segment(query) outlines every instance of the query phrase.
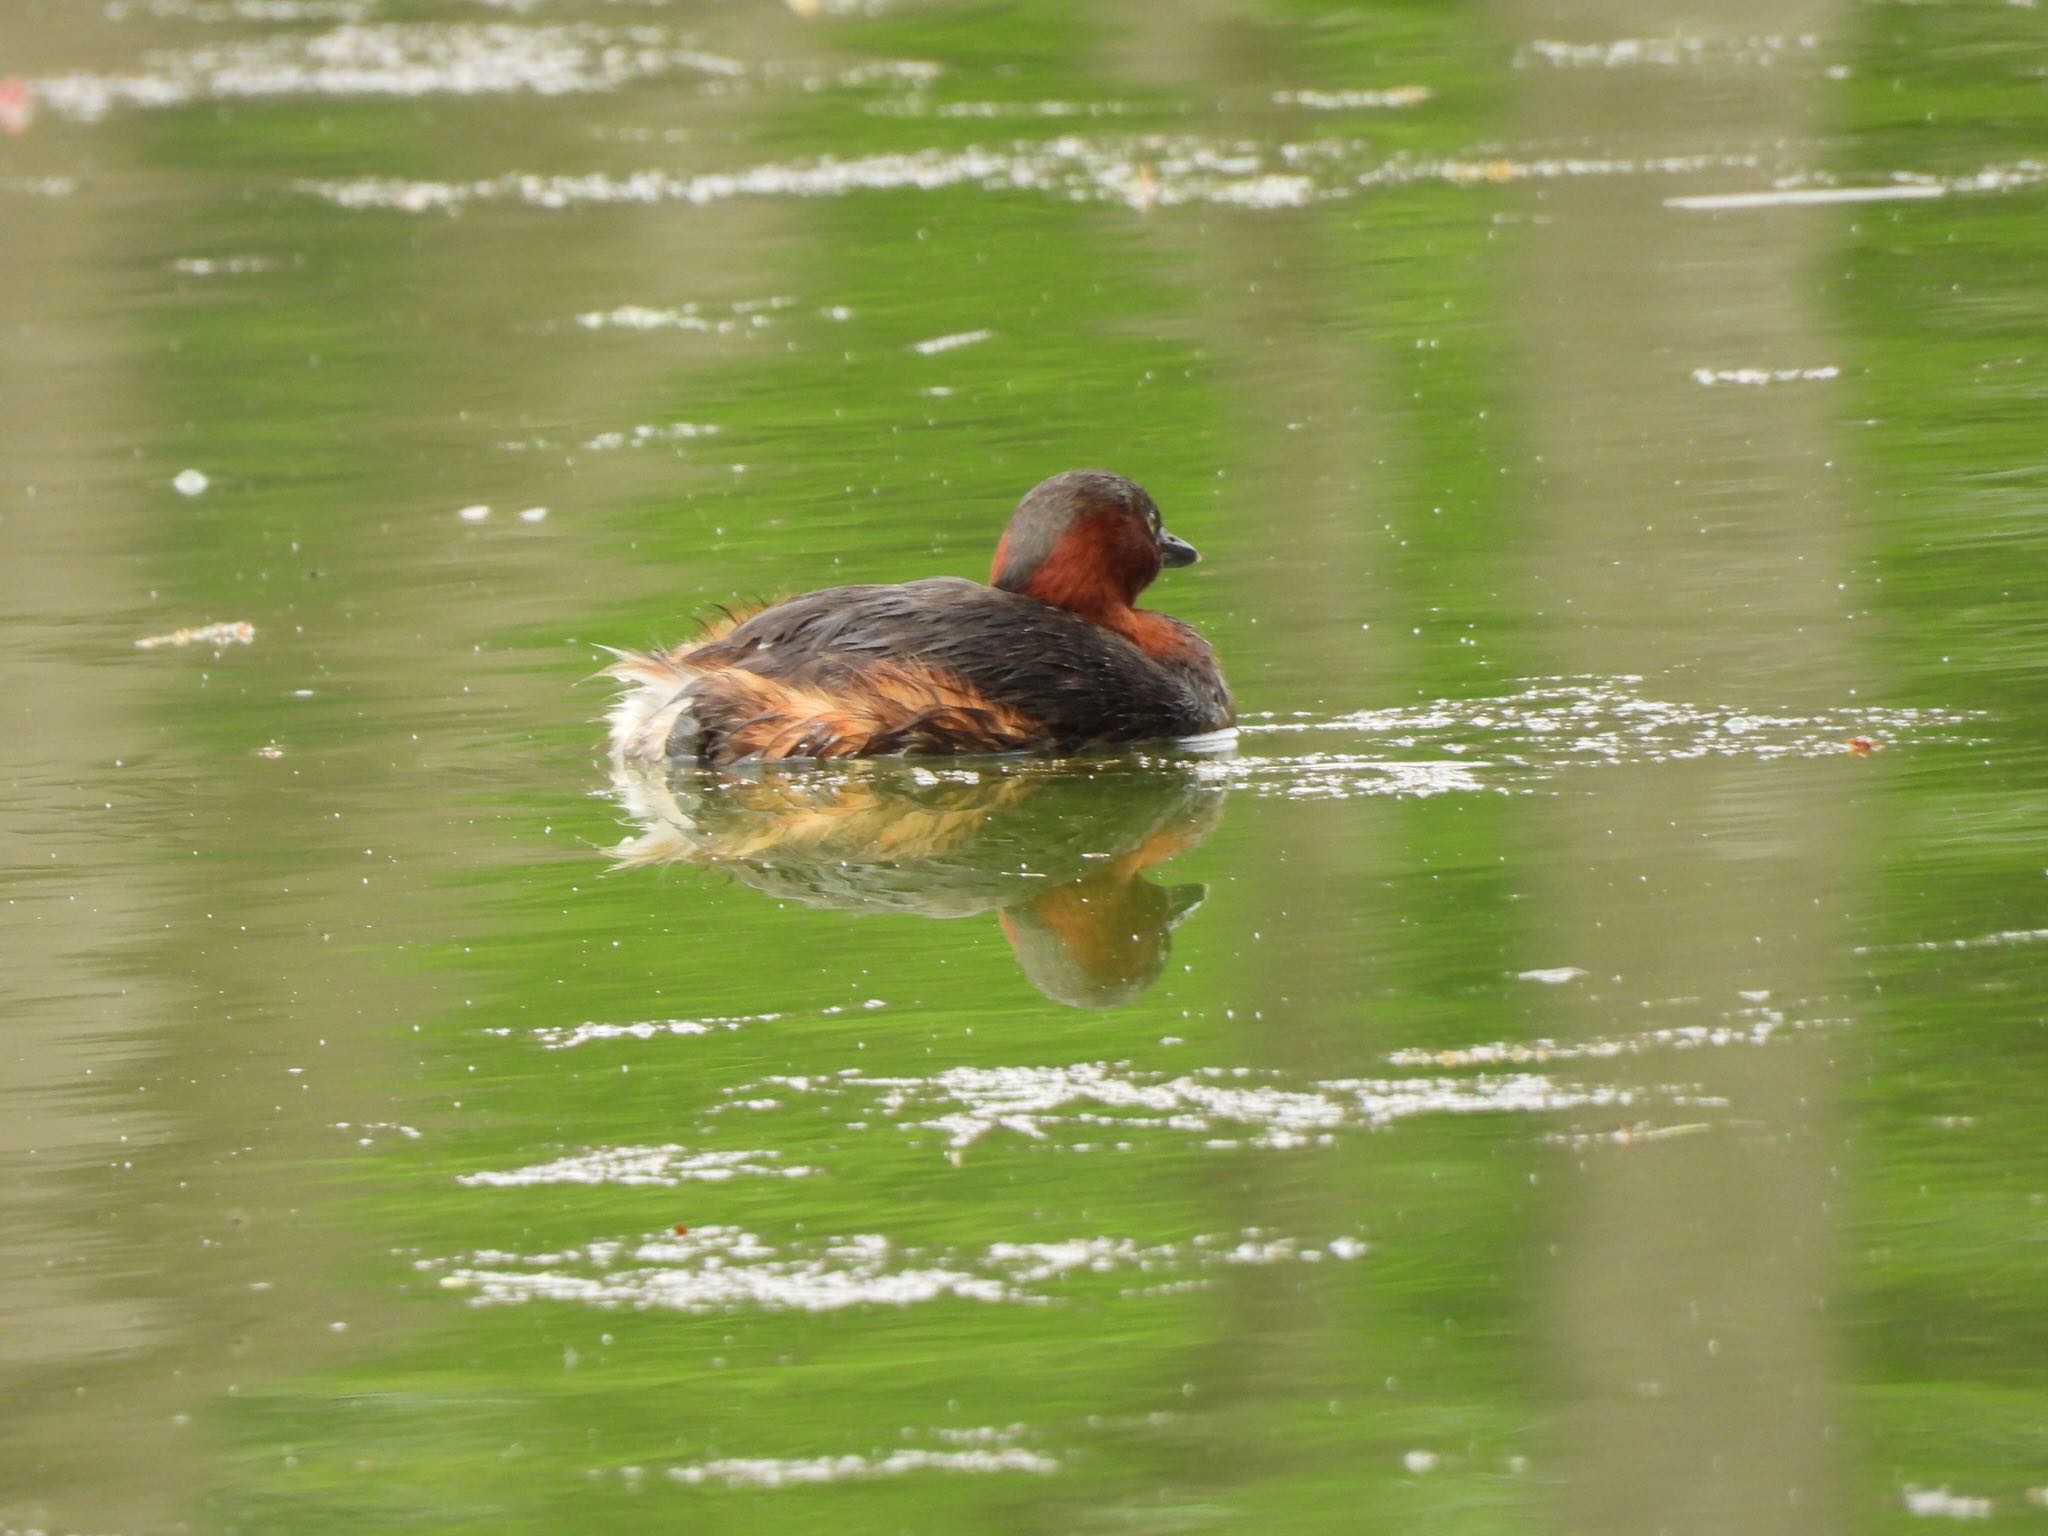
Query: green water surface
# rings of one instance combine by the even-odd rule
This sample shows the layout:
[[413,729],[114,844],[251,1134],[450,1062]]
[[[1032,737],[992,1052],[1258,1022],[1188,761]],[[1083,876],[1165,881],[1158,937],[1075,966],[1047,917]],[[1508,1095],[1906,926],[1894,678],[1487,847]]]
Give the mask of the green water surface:
[[[12,0],[0,60],[29,106],[0,144],[0,784],[0,1533],[357,1532],[1795,1533],[2048,1528],[2048,34],[2037,8],[1979,0],[1593,5],[746,0]],[[1098,464],[1137,478],[1205,557],[1151,597],[1213,639],[1243,715],[1235,743],[1071,762],[887,765],[735,780],[618,776],[602,753],[602,646],[675,640],[718,605],[847,582],[982,572],[1008,506],[1043,475]],[[254,634],[137,649],[136,641],[237,622]]]

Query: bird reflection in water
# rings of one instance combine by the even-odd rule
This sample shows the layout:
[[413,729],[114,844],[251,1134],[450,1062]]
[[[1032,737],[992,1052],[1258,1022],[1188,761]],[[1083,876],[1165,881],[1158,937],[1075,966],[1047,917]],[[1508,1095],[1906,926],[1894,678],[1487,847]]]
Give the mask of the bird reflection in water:
[[1158,979],[1170,951],[1170,933],[1207,895],[1202,884],[1160,885],[1146,872],[1203,841],[1218,821],[1226,789],[1204,778],[1198,761],[1103,759],[1081,766],[1046,763],[929,767],[882,761],[727,772],[622,768],[613,776],[618,797],[639,831],[609,851],[617,866],[687,863],[718,868],[770,896],[825,908],[961,919],[993,910],[1026,978],[1049,999],[1074,1007],[1103,1008],[1133,1001]]

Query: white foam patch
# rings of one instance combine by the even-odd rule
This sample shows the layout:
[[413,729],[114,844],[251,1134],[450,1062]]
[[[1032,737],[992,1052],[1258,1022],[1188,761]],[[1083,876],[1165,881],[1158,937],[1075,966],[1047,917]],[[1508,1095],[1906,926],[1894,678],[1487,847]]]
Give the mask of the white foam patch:
[[1481,776],[1486,763],[1450,761],[1407,761],[1356,753],[1308,753],[1283,758],[1242,755],[1197,766],[1192,776],[1252,794],[1302,800],[1345,799],[1379,796],[1417,798],[1500,789]]
[[1417,84],[1378,90],[1284,90],[1273,93],[1271,99],[1275,104],[1324,111],[1407,108],[1428,101],[1434,95],[1429,88]]
[[996,332],[985,328],[965,332],[953,333],[937,336],[911,344],[909,350],[928,356],[959,349],[992,339]]
[[672,43],[661,29],[572,25],[350,23],[311,36],[296,33],[146,55],[147,71],[134,74],[75,73],[33,81],[36,100],[61,116],[83,122],[99,121],[115,110],[176,108],[197,102],[286,96],[387,97],[465,96],[528,93],[551,96],[611,90],[630,82],[685,72],[713,79],[743,72],[737,61]]
[[1546,985],[1559,986],[1581,978],[1588,974],[1584,969],[1574,966],[1554,967],[1533,969],[1515,973],[1515,979],[1533,981]]
[[1940,940],[1917,941],[1894,945],[1858,946],[1850,952],[1862,956],[1886,953],[1955,951],[2006,947],[2030,944],[2048,940],[2048,929],[2008,930],[1982,935]]
[[1540,65],[1558,68],[1626,69],[1631,68],[1697,68],[1709,66],[1769,66],[1788,60],[1813,57],[1822,44],[1815,34],[1755,34],[1726,36],[1704,35],[1614,39],[1600,42],[1574,43],[1550,39],[1535,39],[1517,48],[1513,65],[1519,69]]
[[182,275],[199,276],[232,275],[255,273],[274,269],[278,264],[270,258],[259,256],[234,256],[217,258],[181,258],[172,262],[172,269]]
[[1436,158],[1408,156],[1380,159],[1365,141],[1329,139],[1270,145],[1163,135],[1108,138],[1066,135],[1044,141],[766,164],[737,171],[681,175],[664,170],[576,175],[514,173],[468,182],[365,178],[297,182],[298,190],[348,208],[451,214],[474,202],[511,201],[554,210],[591,205],[709,204],[751,197],[837,197],[865,191],[938,190],[966,185],[993,192],[1034,192],[1074,201],[1114,203],[1138,209],[1187,205],[1279,210],[1350,197],[1365,191],[1436,181],[1462,185],[1609,176],[1676,175],[1711,169],[1757,169],[1763,162],[1752,154],[1649,157]]
[[205,646],[252,645],[257,631],[248,621],[226,621],[178,629],[170,632],[139,638],[132,642],[136,649],[183,648],[196,645]]
[[919,1472],[987,1474],[1017,1472],[1045,1475],[1059,1470],[1061,1464],[1055,1458],[1020,1447],[953,1451],[902,1449],[871,1455],[849,1454],[803,1458],[728,1458],[668,1468],[666,1477],[684,1485],[715,1483],[731,1488],[771,1488],[884,1478]]
[[1581,1151],[1652,1144],[1707,1133],[1715,1128],[1711,1123],[1652,1124],[1646,1121],[1596,1131],[1572,1131],[1548,1133],[1543,1139],[1546,1144]]
[[1660,1053],[1764,1045],[1786,1034],[1845,1026],[1847,1019],[1836,1017],[1795,1018],[1766,1003],[1752,1003],[1732,1011],[1726,1024],[1661,1027],[1619,1036],[1573,1041],[1542,1039],[1520,1042],[1496,1042],[1440,1049],[1404,1048],[1389,1053],[1386,1059],[1395,1066],[1451,1068],[1515,1066],[1522,1067],[1609,1060]]
[[441,1271],[439,1286],[468,1295],[475,1305],[506,1305],[553,1300],[603,1308],[708,1313],[744,1309],[826,1312],[867,1305],[903,1307],[950,1299],[996,1304],[1045,1305],[1057,1299],[1047,1288],[1079,1276],[1128,1277],[1123,1295],[1151,1294],[1162,1280],[1196,1284],[1218,1268],[1354,1262],[1370,1251],[1354,1233],[1315,1243],[1258,1229],[1147,1245],[1126,1237],[1094,1236],[1050,1242],[995,1242],[977,1252],[903,1247],[876,1233],[807,1241],[781,1250],[740,1227],[708,1226],[628,1244],[606,1240],[577,1249],[526,1255],[490,1250],[461,1260],[416,1260],[420,1271]]
[[765,299],[740,301],[724,306],[709,306],[694,302],[664,307],[629,304],[606,310],[583,312],[576,316],[577,325],[590,330],[617,329],[637,331],[676,330],[718,335],[737,335],[769,327],[773,312],[792,307],[797,301],[791,297],[777,295]]
[[[1211,765],[1204,772],[1255,791],[1286,794],[1420,793],[1520,787],[1585,767],[1731,758],[1767,761],[1844,755],[1851,740],[1952,742],[1977,715],[1953,711],[1867,706],[1803,714],[1644,697],[1640,677],[1535,680],[1514,695],[1431,703],[1328,717],[1249,717],[1239,720],[1239,732],[1253,742],[1280,735],[1349,733],[1384,743],[1380,752],[1243,757]],[[1412,784],[1399,778],[1404,769],[1415,772]],[[1419,762],[1397,754],[1428,754]]]
[[880,15],[901,5],[902,0],[785,0],[789,9],[799,15],[808,18],[822,15],[836,17]]
[[585,441],[581,446],[588,451],[611,451],[690,441],[718,434],[719,428],[712,424],[678,422],[666,424],[641,424],[624,431],[601,433]]
[[1130,115],[1141,110],[1131,104],[1115,100],[1083,102],[1059,100],[1019,101],[961,101],[934,103],[924,93],[912,93],[865,103],[862,111],[875,116],[987,120],[1017,119],[1105,118]]
[[1663,206],[1686,211],[1724,211],[1933,199],[1950,195],[2019,190],[2048,183],[2048,160],[2024,159],[1988,165],[1974,172],[1942,176],[1904,170],[1894,172],[1888,182],[1846,187],[1824,173],[1809,172],[1781,177],[1767,187],[1734,192],[1665,197]]
[[1901,1489],[1901,1498],[1907,1513],[1916,1517],[1964,1520],[1990,1519],[1994,1512],[1994,1501],[1987,1497],[1953,1494],[1946,1486],[1927,1488],[1908,1485]]
[[101,13],[109,20],[118,22],[140,17],[211,24],[239,23],[294,24],[310,22],[360,22],[375,10],[375,0],[108,0]]
[[6,193],[55,199],[73,195],[77,190],[78,184],[74,178],[51,176],[47,177],[0,177],[0,193]]
[[692,422],[638,424],[628,428],[601,432],[579,441],[567,443],[544,436],[503,440],[496,446],[507,452],[562,452],[567,451],[610,452],[680,445],[716,436],[723,430],[715,424]]
[[398,1122],[334,1122],[332,1128],[346,1132],[353,1132],[358,1145],[367,1147],[373,1144],[381,1133],[394,1133],[408,1140],[419,1140],[423,1134],[418,1128]]
[[505,1171],[484,1171],[458,1176],[456,1183],[471,1187],[521,1187],[562,1184],[646,1186],[672,1187],[691,1182],[720,1182],[739,1177],[803,1178],[817,1173],[818,1169],[798,1164],[782,1164],[776,1151],[719,1151],[691,1152],[678,1145],[605,1147],[535,1165]]
[[1928,199],[1945,196],[1952,189],[1945,182],[1913,181],[1869,186],[1819,186],[1776,188],[1745,192],[1676,196],[1664,199],[1665,207],[1689,211],[1722,211]]
[[1818,367],[1769,369],[1750,368],[1716,369],[1702,367],[1693,369],[1690,376],[1697,383],[1705,387],[1732,385],[1755,387],[1781,383],[1830,381],[1839,377],[1841,370],[1832,364]]
[[614,1023],[588,1021],[576,1026],[546,1026],[532,1030],[532,1037],[547,1049],[568,1049],[596,1042],[626,1039],[639,1040],[701,1036],[738,1030],[752,1024],[777,1022],[787,1016],[779,1011],[758,1014],[648,1020]]
[[1075,1150],[1093,1150],[1093,1137],[1120,1144],[1135,1134],[1163,1132],[1199,1138],[1207,1147],[1284,1149],[1333,1143],[1340,1133],[1381,1128],[1418,1116],[1451,1114],[1538,1113],[1627,1106],[1650,1101],[1686,1102],[1680,1090],[1563,1084],[1533,1072],[1462,1080],[1436,1077],[1326,1080],[1299,1087],[1284,1086],[1275,1073],[1247,1068],[1206,1068],[1175,1076],[1136,1069],[1127,1063],[1087,1062],[1055,1067],[956,1067],[923,1077],[870,1077],[851,1069],[828,1076],[778,1075],[726,1091],[728,1101],[711,1112],[781,1104],[787,1096],[861,1097],[861,1115],[882,1114],[908,1130],[937,1132],[955,1152],[1000,1131],[1043,1142],[1058,1136]]

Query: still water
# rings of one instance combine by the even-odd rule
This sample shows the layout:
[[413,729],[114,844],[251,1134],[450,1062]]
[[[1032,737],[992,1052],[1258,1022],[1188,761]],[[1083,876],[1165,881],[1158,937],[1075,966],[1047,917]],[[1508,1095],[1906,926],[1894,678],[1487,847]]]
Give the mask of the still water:
[[[0,1531],[109,1536],[183,1532],[1865,1532],[1960,1519],[2048,1531],[2048,532],[2048,32],[2031,3],[1064,3],[1060,0],[8,0],[0,43],[0,608],[7,729],[0,743]],[[675,640],[716,604],[848,581],[980,573],[1009,504],[1046,473],[1094,464],[1136,477],[1206,558],[1154,593],[1216,642],[1244,712],[1235,742],[1072,763],[880,765],[734,780],[615,776],[601,754],[601,645]]]

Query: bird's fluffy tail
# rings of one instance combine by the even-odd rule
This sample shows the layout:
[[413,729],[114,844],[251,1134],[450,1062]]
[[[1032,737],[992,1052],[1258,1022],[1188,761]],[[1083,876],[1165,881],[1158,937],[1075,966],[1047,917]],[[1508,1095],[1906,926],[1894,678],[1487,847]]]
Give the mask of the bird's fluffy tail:
[[703,674],[686,661],[686,651],[646,652],[604,648],[617,659],[602,672],[625,685],[606,715],[612,759],[619,764],[661,764],[666,760],[668,739],[690,704],[688,689]]
[[693,645],[666,652],[613,651],[616,660],[604,672],[627,685],[607,715],[613,759],[618,765],[659,764],[678,754],[714,764],[862,755],[940,755],[1044,750],[1052,740],[1043,726],[1012,708],[993,702],[953,675],[912,664],[874,663],[845,675],[829,689],[695,660]]

